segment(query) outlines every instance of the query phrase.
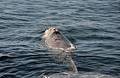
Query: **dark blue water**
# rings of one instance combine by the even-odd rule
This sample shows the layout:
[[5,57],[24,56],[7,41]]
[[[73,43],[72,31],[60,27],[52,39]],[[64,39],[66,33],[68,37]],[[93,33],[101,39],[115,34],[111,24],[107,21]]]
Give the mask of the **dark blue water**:
[[52,26],[58,27],[63,33],[66,36],[77,46],[77,50],[75,50],[72,56],[73,60],[74,60],[79,72],[94,72],[99,73],[120,77],[120,0],[0,0],[0,78],[40,78],[40,75],[45,72],[46,73],[55,73],[62,72],[67,70],[67,68],[66,64],[62,64],[57,62],[53,59],[54,54],[50,52],[47,48],[43,47],[42,46],[41,38],[42,34],[47,27]]

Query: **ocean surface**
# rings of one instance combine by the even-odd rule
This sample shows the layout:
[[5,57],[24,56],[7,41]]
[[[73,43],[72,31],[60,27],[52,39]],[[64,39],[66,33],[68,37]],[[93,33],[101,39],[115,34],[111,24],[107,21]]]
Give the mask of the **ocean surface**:
[[[108,78],[115,77],[120,78],[120,0],[0,0],[0,78],[40,78],[42,74],[48,75],[49,73],[50,78],[59,78],[60,76],[58,75],[62,72],[68,71],[69,66],[68,64],[59,62],[60,58],[57,61],[55,52],[53,52],[46,47],[45,47],[41,38],[43,34],[43,33],[48,27],[53,26],[59,28],[64,35],[74,44],[76,45],[77,49],[73,52],[71,56],[76,66],[79,73],[78,75],[80,75],[79,78],[102,78],[104,77],[96,77],[102,75],[109,75],[109,77],[105,77],[104,78]],[[93,77],[86,73],[93,73],[93,75],[97,75],[97,76]],[[65,78],[62,75],[61,78]],[[74,78],[78,78],[79,77],[74,77]],[[88,76],[90,77],[85,77]]]

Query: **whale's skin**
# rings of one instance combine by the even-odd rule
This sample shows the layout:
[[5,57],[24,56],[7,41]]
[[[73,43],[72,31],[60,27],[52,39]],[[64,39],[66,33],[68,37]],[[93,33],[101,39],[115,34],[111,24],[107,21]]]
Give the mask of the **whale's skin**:
[[56,49],[60,49],[67,52],[72,50],[76,48],[75,47],[63,34],[59,31],[61,30],[58,30],[58,29],[54,27],[51,27],[47,29],[44,33],[43,37],[42,37],[45,41],[45,42],[49,48]]

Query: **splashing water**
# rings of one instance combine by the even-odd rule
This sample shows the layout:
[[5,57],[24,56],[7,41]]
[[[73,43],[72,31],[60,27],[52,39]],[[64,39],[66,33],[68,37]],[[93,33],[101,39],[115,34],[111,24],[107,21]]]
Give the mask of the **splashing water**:
[[77,74],[63,73],[58,73],[47,76],[48,75],[44,75],[43,78],[117,78],[109,75],[107,75],[96,73],[91,72],[89,73],[81,73]]

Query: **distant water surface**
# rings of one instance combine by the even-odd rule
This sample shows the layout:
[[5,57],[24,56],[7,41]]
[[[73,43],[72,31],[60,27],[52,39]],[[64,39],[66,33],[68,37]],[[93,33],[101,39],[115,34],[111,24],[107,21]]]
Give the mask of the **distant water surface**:
[[53,57],[55,55],[47,49],[48,48],[42,47],[41,41],[41,37],[44,30],[50,26],[54,26],[59,28],[65,36],[66,36],[77,46],[77,50],[73,53],[72,57],[77,67],[79,72],[93,72],[105,74],[113,76],[120,78],[120,0],[0,0],[0,78],[40,78],[41,73],[57,73],[62,72],[67,70],[67,68],[66,64],[61,64],[56,62]]

